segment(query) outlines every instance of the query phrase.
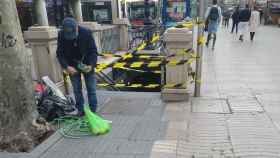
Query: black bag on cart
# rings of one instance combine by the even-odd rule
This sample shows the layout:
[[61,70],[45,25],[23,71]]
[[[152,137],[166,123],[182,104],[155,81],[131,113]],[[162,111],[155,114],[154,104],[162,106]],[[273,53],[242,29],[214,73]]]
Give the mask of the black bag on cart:
[[66,115],[74,115],[78,112],[75,108],[75,104],[72,98],[70,97],[66,97],[56,86],[48,77],[43,77],[42,81],[38,82],[36,86],[35,96],[36,100],[37,108],[39,114],[49,122],[52,121],[57,118],[62,117]]
[[43,97],[40,103],[36,105],[38,106],[37,107],[39,114],[49,122],[54,120],[54,119],[62,117],[76,110],[73,107],[74,103],[68,100],[63,100],[60,98],[56,96],[49,95],[44,97]]

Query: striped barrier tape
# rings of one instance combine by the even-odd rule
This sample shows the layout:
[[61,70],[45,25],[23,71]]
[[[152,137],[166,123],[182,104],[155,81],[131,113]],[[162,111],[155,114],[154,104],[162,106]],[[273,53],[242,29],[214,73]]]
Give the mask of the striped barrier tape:
[[136,50],[136,51],[140,51],[145,49],[147,45],[147,42],[142,42],[144,43],[140,44],[141,45],[137,47]]
[[108,57],[117,57],[123,59],[121,60],[133,59],[131,58],[146,59],[155,59],[153,60],[159,59],[163,59],[167,57],[165,56],[157,55],[159,56],[153,55],[140,55],[129,53],[128,53],[121,55],[114,54],[108,53],[102,53],[104,54],[99,54],[99,56]]
[[140,44],[136,49],[136,51],[140,51],[145,49],[148,44],[149,43],[153,44],[160,40],[160,36],[155,34],[154,34],[151,40],[152,41],[145,41]]
[[[174,27],[179,28],[185,28],[192,29],[194,26],[194,22],[190,21],[192,22],[187,22],[180,24]],[[195,24],[199,26],[200,27],[204,27],[205,26],[204,21],[196,19]]]
[[142,72],[146,72],[161,73],[158,71],[143,71],[145,70],[140,71],[134,68],[155,68],[159,67],[163,65],[171,66],[175,66],[187,64],[191,64],[196,60],[193,58],[189,59],[183,60],[158,61],[153,61],[145,62],[141,61],[137,62],[130,62],[132,63],[126,62],[118,62],[111,64],[100,64],[96,67],[95,72],[97,73],[102,71],[107,68],[111,67],[117,69],[124,69],[134,71]]
[[189,28],[189,29],[193,28],[193,23],[185,23],[181,25],[185,28]]
[[187,55],[191,55],[188,57],[193,58],[197,58],[193,49],[185,49],[187,50],[184,49],[182,50],[181,50],[173,54],[167,56],[167,58],[173,57]]
[[189,74],[187,75],[191,76],[192,80],[191,83],[195,83],[202,84],[202,80],[201,79],[197,79],[196,74],[195,72],[189,72]]
[[151,38],[153,39],[149,42],[153,44],[154,43],[155,43],[160,40],[160,35],[155,35]]
[[184,22],[186,23],[177,24],[179,25],[175,26],[175,28],[185,28],[192,29],[193,27],[193,22]]
[[99,56],[108,57],[115,57],[122,58],[122,60],[133,59],[131,58],[146,59],[155,59],[153,60],[159,59],[157,60],[168,58],[174,57],[176,56],[189,55],[193,58],[195,58],[193,49],[189,49],[185,50],[184,49],[179,51],[178,52],[167,56],[161,55],[154,55],[138,54],[126,53],[122,55],[112,54],[114,53],[108,53],[98,54]]
[[[128,62],[124,61],[122,62],[118,62],[110,64],[104,64],[106,63],[98,64],[97,67],[95,68],[95,72],[100,72],[107,68],[111,67],[120,69],[124,69],[129,70],[129,69],[136,72],[135,68],[155,68],[163,65],[174,66],[186,64],[191,64],[196,60],[194,59],[199,58],[193,53],[191,53],[190,56],[192,56],[188,59],[182,60],[173,60],[165,61],[167,60],[156,61],[158,60],[152,61],[146,61]],[[151,72],[153,71],[142,71],[145,72]],[[155,73],[160,73],[158,72],[153,72]],[[138,69],[137,71],[140,72]]]
[[127,68],[141,68],[145,67],[150,68],[155,68],[164,65],[173,66],[182,65],[187,63],[190,61],[187,59],[185,60],[178,60],[160,61],[153,61],[145,62],[141,61],[137,62],[118,62],[110,64],[98,64],[96,68],[97,69],[104,69],[109,67],[118,68],[126,67]]
[[198,44],[201,45],[205,45],[206,41],[205,37],[204,36],[200,36],[198,39]]
[[[131,68],[123,67],[119,66],[118,68],[118,66],[113,68],[118,69],[119,69],[131,71],[143,73],[148,73],[161,74],[161,71],[159,70],[140,70]],[[196,59],[191,59],[185,64],[192,64],[195,60]]]
[[204,27],[205,26],[205,22],[202,20],[197,20],[196,23],[199,27]]
[[125,88],[144,88],[148,89],[163,88],[178,88],[182,89],[185,88],[185,84],[169,84],[165,85],[157,84],[130,84],[120,83],[114,84],[102,83],[98,83],[97,86],[100,87],[108,87]]
[[138,72],[143,73],[148,73],[161,74],[161,71],[160,70],[156,71],[150,70],[147,71],[143,70],[134,69],[123,67],[119,67],[116,69],[120,69],[125,70]]

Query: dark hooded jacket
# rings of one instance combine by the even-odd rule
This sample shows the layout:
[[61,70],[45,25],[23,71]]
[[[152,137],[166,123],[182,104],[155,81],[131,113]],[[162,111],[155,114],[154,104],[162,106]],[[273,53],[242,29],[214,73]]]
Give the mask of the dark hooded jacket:
[[97,50],[95,42],[93,38],[92,33],[90,30],[83,27],[79,26],[78,30],[78,35],[77,39],[73,40],[67,40],[64,38],[63,31],[60,31],[58,35],[58,39],[57,56],[59,62],[64,69],[68,68],[66,67],[68,66],[72,66],[76,68],[79,63],[82,62],[83,64],[90,65],[94,68],[96,67],[97,61]]

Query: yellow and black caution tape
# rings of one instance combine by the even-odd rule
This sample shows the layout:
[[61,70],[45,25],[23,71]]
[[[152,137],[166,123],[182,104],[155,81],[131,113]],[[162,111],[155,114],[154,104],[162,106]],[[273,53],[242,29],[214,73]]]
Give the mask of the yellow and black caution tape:
[[142,42],[136,49],[136,51],[140,51],[145,49],[147,45],[147,42]]
[[160,40],[160,35],[154,34],[151,41],[149,42],[153,44],[154,43],[155,43]]
[[148,43],[153,44],[159,41],[160,39],[160,35],[154,34],[151,40],[149,41],[143,41],[136,49],[136,51],[140,51],[145,49],[147,47]]
[[177,56],[190,55],[190,58],[196,58],[195,53],[193,50],[194,49],[183,49],[173,54],[167,56],[167,58],[173,57]]
[[156,71],[150,70],[149,71],[143,70],[134,69],[123,67],[118,67],[118,69],[122,69],[125,70],[138,72],[143,73],[148,73],[161,74],[161,71],[159,70],[154,70]]
[[191,83],[195,83],[202,84],[202,80],[192,80]]
[[[190,22],[187,22],[177,25],[176,28],[185,28],[192,29],[194,26],[194,22],[192,21],[188,21]],[[204,27],[205,26],[204,21],[196,19],[195,22],[195,24],[199,26],[200,27]]]
[[118,62],[111,64],[100,64],[96,67],[95,72],[97,72],[97,73],[104,70],[105,69],[111,67],[119,69],[125,69],[130,70],[128,69],[142,68],[140,69],[147,68],[156,68],[162,66],[162,65],[175,66],[187,64],[193,64],[191,63],[195,61],[194,59],[188,59],[184,60],[179,60],[161,61],[153,61],[145,62],[141,61],[137,62],[130,62],[132,63],[126,62]]
[[179,28],[185,28],[192,29],[193,27],[193,22],[187,22],[180,24],[174,27]]
[[[176,55],[180,54],[184,54],[189,53],[190,57],[189,59],[181,60],[160,60],[144,61],[128,62],[126,61],[118,62],[110,64],[103,63],[98,65],[95,70],[97,72],[99,72],[105,69],[110,67],[122,69],[126,69],[145,68],[154,68],[159,67],[163,65],[174,66],[186,64],[191,64],[196,60],[194,59],[199,58],[194,54],[196,53],[191,53],[191,51],[189,50],[183,50],[179,52]],[[174,55],[166,56],[169,57],[175,56],[175,54],[174,53]],[[126,57],[130,56],[131,55],[127,55]],[[158,73],[160,72],[156,72],[154,73]],[[148,57],[147,59],[149,59]]]
[[198,39],[198,44],[201,45],[205,45],[206,41],[205,37],[204,36],[200,36]]
[[141,55],[129,53],[126,53],[122,55],[120,55],[109,53],[102,53],[104,54],[100,54],[99,56],[110,57],[117,57],[122,59],[120,60],[125,60],[134,58],[141,59],[162,59],[166,58],[166,56],[158,55]]
[[142,61],[132,62],[118,62],[110,64],[98,64],[97,69],[104,69],[108,67],[119,68],[125,67],[128,68],[146,68],[144,67],[151,68],[155,68],[164,65],[173,66],[182,65],[187,63],[190,61],[187,59],[185,60],[178,60],[160,61],[150,61],[146,62]]
[[186,64],[190,65],[191,64],[196,60],[193,58],[192,58],[190,59],[189,60]]
[[202,82],[202,80],[195,80],[195,82],[201,84]]
[[196,19],[196,24],[200,27],[204,27],[205,25],[205,23],[202,19],[201,21],[198,17],[198,19]]
[[99,65],[95,68],[95,72],[98,73],[102,71],[107,68],[108,68],[108,65],[110,64],[106,64],[102,63],[103,64],[97,64]]
[[125,60],[134,58],[141,59],[150,59],[148,60],[152,59],[157,60],[164,59],[177,56],[185,55],[189,55],[193,58],[195,57],[194,54],[194,53],[193,49],[183,49],[179,51],[178,52],[167,56],[161,55],[153,55],[141,54],[137,54],[127,53],[120,55],[111,53],[107,53],[99,54],[99,56],[108,57],[117,57],[122,59],[120,60]]
[[124,88],[144,88],[148,89],[163,88],[185,88],[185,84],[169,84],[165,85],[157,84],[143,84],[139,83],[138,85],[138,83],[134,84],[116,83],[117,84],[102,83],[98,83],[97,86],[100,87],[107,87]]
[[202,84],[202,80],[197,78],[196,73],[194,72],[190,72],[188,75],[192,77],[192,79],[191,83],[195,83]]

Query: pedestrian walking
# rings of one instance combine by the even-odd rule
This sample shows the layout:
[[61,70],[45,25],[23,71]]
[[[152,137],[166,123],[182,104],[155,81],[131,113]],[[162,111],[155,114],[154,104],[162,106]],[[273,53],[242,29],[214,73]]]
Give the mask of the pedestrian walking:
[[213,4],[212,7],[209,7],[206,12],[205,17],[208,22],[208,33],[206,45],[208,48],[209,44],[209,43],[213,35],[213,43],[212,48],[214,51],[216,41],[218,28],[220,24],[222,16],[221,9],[217,4],[217,0],[213,0]]
[[76,20],[72,18],[65,18],[62,25],[62,29],[58,35],[58,40],[57,57],[59,62],[63,69],[69,73],[75,97],[76,105],[79,112],[78,115],[83,117],[84,113],[83,106],[84,106],[84,102],[82,86],[81,75],[83,75],[85,80],[85,86],[86,84],[88,98],[90,109],[95,113],[97,108],[96,85],[96,80],[94,76],[94,68],[96,67],[97,59],[97,50],[95,42],[92,35],[91,31],[85,28],[78,25]]
[[251,12],[249,8],[249,5],[247,4],[245,9],[242,9],[240,12],[239,17],[239,21],[238,28],[239,26],[240,35],[239,40],[243,42],[244,41],[244,37],[245,33],[247,33],[248,32],[249,22],[251,16]]
[[226,10],[225,12],[224,10],[223,17],[223,24],[227,29],[229,25],[229,20],[231,16],[231,14],[230,10]]
[[260,23],[260,13],[255,6],[254,9],[251,13],[251,17],[249,22],[250,38],[252,42],[254,39],[255,34]]
[[261,9],[259,10],[260,14],[260,24],[262,24],[262,21],[264,13],[263,9]]
[[231,33],[235,32],[234,31],[235,28],[236,30],[236,35],[238,33],[238,29],[239,17],[239,6],[237,6],[234,12],[231,17],[233,22],[232,27]]

